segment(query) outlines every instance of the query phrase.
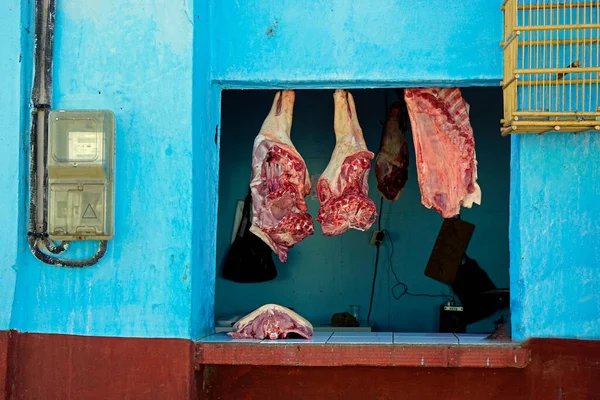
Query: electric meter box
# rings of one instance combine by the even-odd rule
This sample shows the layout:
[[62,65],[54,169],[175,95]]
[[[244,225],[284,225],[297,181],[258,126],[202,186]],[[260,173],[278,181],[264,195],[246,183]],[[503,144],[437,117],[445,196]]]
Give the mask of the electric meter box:
[[113,238],[114,212],[114,185],[115,119],[112,111],[102,110],[57,110],[49,112],[48,131],[48,234],[52,240],[107,240]]

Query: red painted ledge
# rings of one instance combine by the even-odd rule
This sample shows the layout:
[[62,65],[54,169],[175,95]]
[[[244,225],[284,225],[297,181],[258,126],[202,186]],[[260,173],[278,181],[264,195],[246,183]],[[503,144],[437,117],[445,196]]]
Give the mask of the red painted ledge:
[[240,343],[212,343],[200,342],[196,344],[195,359],[195,366],[198,371],[202,365],[240,365],[326,367],[361,366],[386,367],[461,367],[484,368],[524,368],[530,363],[530,350],[517,344],[479,345],[447,345],[359,344],[355,345],[343,344],[280,344]]

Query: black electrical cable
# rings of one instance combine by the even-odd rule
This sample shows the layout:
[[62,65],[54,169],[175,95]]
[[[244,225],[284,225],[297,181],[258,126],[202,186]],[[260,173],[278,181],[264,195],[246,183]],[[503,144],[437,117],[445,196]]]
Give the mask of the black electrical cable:
[[57,245],[48,237],[44,237],[46,238],[43,238],[44,242],[44,246],[46,250],[53,254],[61,254],[67,250],[70,244],[70,242],[68,241],[64,241],[61,243]]
[[377,244],[376,256],[375,261],[374,274],[372,283],[372,287],[371,291],[369,309],[367,319],[367,323],[370,327],[370,317],[371,315],[374,296],[376,280],[377,276],[377,272],[379,260],[380,244]]
[[[408,286],[399,279],[397,274],[394,269],[392,259],[394,252],[394,244],[390,234],[386,230],[386,236],[387,236],[391,246],[391,249],[389,259],[389,266],[392,273],[397,283],[391,288],[392,295],[394,299],[398,300],[404,296],[418,297],[439,298],[444,298],[451,299],[454,303],[454,297],[450,295],[440,294],[428,294],[412,293],[408,291]],[[402,287],[402,292],[398,295],[395,294],[395,289],[398,287]]]
[[[455,303],[454,297],[450,295],[440,294],[411,293],[407,285],[400,280],[393,266],[392,258],[394,253],[394,244],[389,231],[385,231],[385,236],[387,236],[390,243],[391,249],[389,257],[389,267],[394,277],[396,284],[392,287],[391,292],[395,300],[399,300],[404,296],[434,298],[445,298],[450,300]],[[370,326],[370,318],[372,310],[377,274],[380,254],[380,248],[382,243],[378,242],[376,244],[376,254],[374,268],[374,274],[372,284],[367,322]],[[378,231],[381,231],[381,225],[383,202],[383,197],[381,197],[380,201],[378,221]],[[402,287],[402,292],[397,295],[395,291],[397,287]]]
[[[374,274],[372,284],[372,288],[370,298],[369,309],[367,317],[367,324],[370,325],[370,318],[372,310],[377,274],[379,259],[381,242],[376,242],[376,255],[374,267]],[[378,231],[381,231],[381,221],[383,202],[383,197],[381,197],[380,201],[378,221]]]
[[[393,297],[398,300],[404,296],[436,298],[445,298],[450,299],[455,303],[454,297],[450,295],[438,294],[429,294],[413,293],[409,292],[407,285],[399,280],[398,276],[393,267],[392,258],[394,251],[394,246],[392,238],[388,231],[385,231],[384,238],[387,236],[390,242],[391,248],[389,259],[389,267],[397,283],[392,287],[391,292]],[[370,326],[370,318],[372,310],[379,261],[381,242],[376,242],[376,255],[375,259],[374,270],[367,322]],[[398,97],[399,101],[403,103],[403,111],[400,117],[400,127],[404,132],[410,128],[408,113],[404,99],[404,89],[396,89],[396,93]],[[378,231],[381,231],[381,223],[383,211],[383,195],[380,199],[378,222]],[[386,88],[385,95],[385,112],[387,117],[388,107],[388,91]],[[402,292],[398,295],[395,294],[395,288],[402,287]]]
[[[37,225],[37,208],[42,207],[47,216],[47,193],[44,191],[42,204],[38,204],[37,180],[38,180],[37,161],[38,151],[42,151],[44,155],[44,162],[47,162],[47,146],[48,140],[47,133],[48,116],[52,95],[52,73],[54,30],[56,7],[56,0],[36,0],[35,4],[34,79],[31,94],[31,101],[33,108],[31,115],[30,150],[30,162],[29,175],[30,191],[28,244],[32,253],[38,260],[51,265],[78,268],[90,266],[96,263],[105,255],[107,247],[107,241],[100,241],[96,253],[91,257],[81,260],[62,259],[47,254],[40,249],[40,240],[44,244],[44,248],[53,254],[59,254],[65,251],[69,245],[68,241],[56,245],[49,237],[47,231],[47,222],[42,220],[41,232]],[[40,128],[38,118],[43,122],[43,131],[44,147],[40,150],[37,145],[38,134],[40,134]],[[46,187],[48,181],[47,168],[44,168],[44,174],[43,178]]]

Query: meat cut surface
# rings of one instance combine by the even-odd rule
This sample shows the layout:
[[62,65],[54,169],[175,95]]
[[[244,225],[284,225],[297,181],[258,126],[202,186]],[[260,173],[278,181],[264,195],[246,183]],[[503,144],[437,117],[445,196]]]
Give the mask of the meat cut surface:
[[474,145],[474,137],[469,118],[469,105],[464,101],[459,88],[418,88],[414,89],[405,89],[405,98],[409,112],[415,149],[419,185],[421,192],[422,203],[428,208],[433,208],[445,218],[450,218],[458,214],[461,206],[469,208],[475,203],[481,204],[481,191],[477,181],[477,164]]
[[305,162],[292,144],[290,137],[295,96],[292,90],[277,92],[271,109],[254,142],[252,162],[252,177],[250,185],[252,195],[253,213],[251,231],[269,245],[282,262],[286,262],[289,248],[315,232],[311,216],[306,212],[307,208],[304,197],[310,193],[311,184]]
[[392,106],[387,116],[385,124],[379,151],[375,160],[375,171],[377,182],[377,189],[384,198],[391,202],[395,202],[400,196],[406,184],[408,177],[409,156],[407,143],[403,132],[400,127],[400,115],[402,110],[400,102],[396,102]]
[[357,117],[354,100],[351,94],[344,90],[336,90],[334,94],[335,113],[334,118],[334,127],[336,138],[336,145],[329,164],[318,180],[316,191],[320,204],[319,214],[317,219],[321,224],[323,234],[329,236],[339,235],[351,228],[359,230],[368,230],[376,219],[375,203],[368,196],[368,176],[370,169],[370,161],[375,155],[367,149]]
[[235,339],[283,339],[295,334],[303,338],[308,339],[313,335],[313,327],[311,323],[293,311],[288,308],[274,304],[268,304],[259,308],[236,322],[233,327],[234,331],[227,334]]

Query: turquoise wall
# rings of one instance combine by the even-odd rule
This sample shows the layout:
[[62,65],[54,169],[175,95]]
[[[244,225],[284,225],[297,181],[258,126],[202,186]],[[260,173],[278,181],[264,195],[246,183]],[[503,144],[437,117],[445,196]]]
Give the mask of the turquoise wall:
[[[314,234],[290,250],[288,263],[276,262],[279,273],[277,280],[256,284],[238,284],[218,277],[216,287],[216,316],[247,312],[266,303],[277,303],[292,307],[316,325],[328,322],[333,313],[347,311],[350,304],[359,304],[366,321],[376,249],[368,243],[376,223],[369,232],[349,231],[338,237],[324,237],[317,222]],[[483,193],[483,206],[462,212],[462,218],[476,225],[469,252],[488,273],[498,287],[509,287],[508,231],[510,142],[496,133],[501,111],[501,89],[495,88],[466,88],[463,95],[472,106],[471,113],[476,140],[479,180]],[[253,140],[271,106],[274,93],[270,91],[228,91],[223,94],[222,115],[221,174],[219,188],[219,220],[217,260],[219,266],[230,244],[236,202],[244,198],[248,191]],[[412,139],[409,133],[408,138],[410,154],[409,180],[400,200],[393,204],[384,201],[382,228],[388,230],[394,241],[394,252],[391,259],[394,269],[413,293],[448,294],[450,290],[444,285],[425,277],[423,273],[443,219],[436,212],[421,205]],[[333,99],[331,90],[297,91],[291,139],[305,160],[310,174],[320,174],[328,163],[335,144],[333,128]],[[439,308],[444,299],[415,298],[406,296],[396,302],[389,292],[395,282],[389,268],[391,246],[387,241],[382,248],[372,319],[378,330],[437,331]],[[385,119],[385,95],[389,96],[389,105],[396,99],[395,92],[380,90],[353,90],[360,123],[369,149],[377,153],[382,131],[381,121]],[[380,196],[376,189],[375,175],[370,173],[370,196],[379,205]],[[307,197],[308,212],[315,218],[319,207],[318,200]],[[484,329],[494,330],[490,321]]]
[[[223,88],[334,88],[415,86],[423,83],[451,86],[498,85],[502,72],[500,43],[502,29],[500,2],[476,1],[467,3],[458,1],[365,1],[303,2],[301,8],[282,3],[226,0],[214,3],[213,22],[210,27],[213,82]],[[307,305],[316,319],[329,319],[332,310],[317,312],[314,305],[330,288],[327,275],[322,277],[320,287],[311,287],[315,274],[301,272],[289,264],[279,271],[283,279],[268,284],[284,303],[300,303],[298,310]],[[355,270],[353,275],[343,276],[340,262],[330,252],[331,247],[343,248],[342,240],[363,243],[365,234],[350,232],[338,238],[325,238],[320,241],[317,235],[306,240],[322,254],[329,257],[329,273],[334,276],[335,294],[360,289],[344,284],[365,277],[356,271],[372,271],[373,248],[364,247],[368,254],[361,257],[362,270]],[[408,303],[419,309],[415,302],[406,299],[387,305],[387,280],[381,280],[377,290],[380,296],[377,320],[384,326],[410,327],[428,329],[436,322],[432,320],[433,310],[418,324],[403,323],[401,314],[393,314]],[[258,290],[244,289],[220,281],[217,286],[217,314],[240,310],[242,301],[257,305],[270,296],[254,297]],[[219,222],[225,213],[225,232],[218,231],[224,238],[217,250],[217,260],[222,257],[231,231],[232,205],[227,209],[219,209]],[[331,94],[324,94],[326,107],[316,110],[326,122],[332,118]],[[315,159],[306,162],[324,167],[326,162],[321,147],[312,149],[308,143],[306,152],[316,152]],[[267,111],[260,111],[258,115],[246,115],[256,119],[254,130],[248,132],[251,141]],[[230,112],[233,120],[248,111],[248,104],[240,104]],[[428,224],[437,226],[429,233],[435,238],[441,222],[434,212]],[[418,279],[425,289],[440,290],[440,286],[425,279]],[[348,300],[342,297],[332,308],[342,312],[348,305]],[[364,305],[369,291],[360,290],[355,301]],[[494,117],[494,125],[488,128],[491,135],[495,134],[498,117]],[[310,212],[315,213],[317,202],[309,201]],[[422,260],[416,260],[420,272],[424,267]],[[249,165],[250,154],[246,153],[247,161],[242,168]],[[240,173],[240,180],[247,179],[247,173]],[[243,197],[243,190],[230,198]],[[249,122],[243,124],[244,132],[248,131]],[[427,303],[430,311],[437,302]],[[203,263],[215,263],[210,259],[204,259]],[[329,135],[332,149],[334,136]],[[419,282],[412,290],[420,290]],[[224,132],[222,147],[227,139]],[[213,240],[209,233],[205,240]],[[378,147],[377,138],[372,146]]]
[[23,91],[22,82],[22,65],[21,61],[22,50],[27,48],[24,32],[21,27],[21,11],[19,0],[5,0],[0,5],[0,64],[0,86],[2,95],[0,97],[0,110],[2,114],[0,121],[0,186],[2,190],[0,196],[0,237],[3,245],[0,254],[0,331],[9,328],[12,305],[15,288],[18,252],[22,249],[23,236],[20,223],[25,211],[20,181],[20,168],[25,157],[23,150],[27,147],[21,139],[24,132],[24,119],[22,118],[23,98],[29,95]]
[[[108,108],[117,116],[116,235],[104,259],[96,266],[82,270],[68,270],[37,263],[26,248],[28,91],[31,80],[31,4],[24,0],[5,0],[0,7],[0,86],[3,90],[0,105],[4,117],[0,121],[0,235],[5,246],[0,256],[0,330],[10,327],[24,331],[100,335],[196,338],[212,331],[217,217],[220,88],[299,87],[392,87],[404,85],[497,85],[501,78],[501,0],[399,0],[311,2],[285,3],[229,0],[217,1],[118,0],[111,2],[58,0],[54,107],[69,108]],[[598,217],[596,185],[588,183],[594,178],[597,142],[591,136],[553,136],[513,138],[511,194],[511,275],[517,334],[598,337],[598,300],[593,291],[597,233],[584,228]],[[96,244],[75,245],[69,255],[79,258],[91,254]],[[557,195],[548,197],[539,187],[540,178]],[[537,315],[548,324],[540,325],[532,317]],[[568,168],[556,169],[571,158]]]
[[214,50],[210,30],[213,18],[210,2],[199,0],[195,3],[194,25],[194,65],[193,76],[192,151],[191,167],[192,171],[192,197],[193,204],[191,216],[192,226],[192,281],[191,304],[191,338],[198,338],[212,333],[214,320],[215,260],[219,167],[219,122],[221,89],[211,81],[213,71],[211,59]]
[[500,81],[502,65],[500,42],[502,35],[501,0],[401,0],[353,1],[349,0],[284,2],[253,0],[214,0],[214,16],[212,25],[214,80],[228,86],[248,87],[273,86],[274,82],[280,86],[344,86],[348,87],[381,86],[395,87],[420,81],[441,83],[456,82],[467,85]]
[[[105,257],[96,266],[77,270],[48,266],[35,260],[25,245],[17,247],[16,240],[26,238],[26,216],[26,200],[22,195],[17,202],[18,186],[26,187],[26,169],[19,170],[19,158],[26,157],[22,147],[26,139],[26,121],[19,130],[18,119],[2,132],[3,145],[0,149],[3,171],[0,185],[3,189],[2,204],[11,203],[6,214],[3,208],[0,235],[10,244],[8,252],[3,251],[1,268],[17,268],[16,285],[10,327],[21,331],[120,336],[191,337],[192,245],[192,129],[193,12],[191,3],[157,0],[134,3],[120,0],[115,2],[79,1],[58,1],[56,22],[53,108],[111,109],[115,113],[117,130],[116,211],[116,233]],[[16,15],[0,14],[0,26],[16,34],[33,30],[26,18],[19,25],[19,3],[13,1]],[[3,108],[4,113],[26,116],[28,111],[17,104],[19,98],[29,99],[18,81],[11,83],[12,105]],[[67,253],[70,257],[85,257],[93,253],[98,243],[76,243]],[[23,52],[23,65],[31,65],[31,51]],[[28,2],[22,2],[26,15],[33,15]],[[18,69],[16,65],[3,78],[16,76]],[[23,87],[30,85],[31,73],[22,80]],[[18,42],[11,53],[12,58],[18,57]]]
[[567,337],[600,339],[600,184],[600,136],[592,133],[578,134],[554,134],[517,136],[512,137],[511,208],[510,232],[511,240],[511,274],[513,333],[517,338],[536,337]]

